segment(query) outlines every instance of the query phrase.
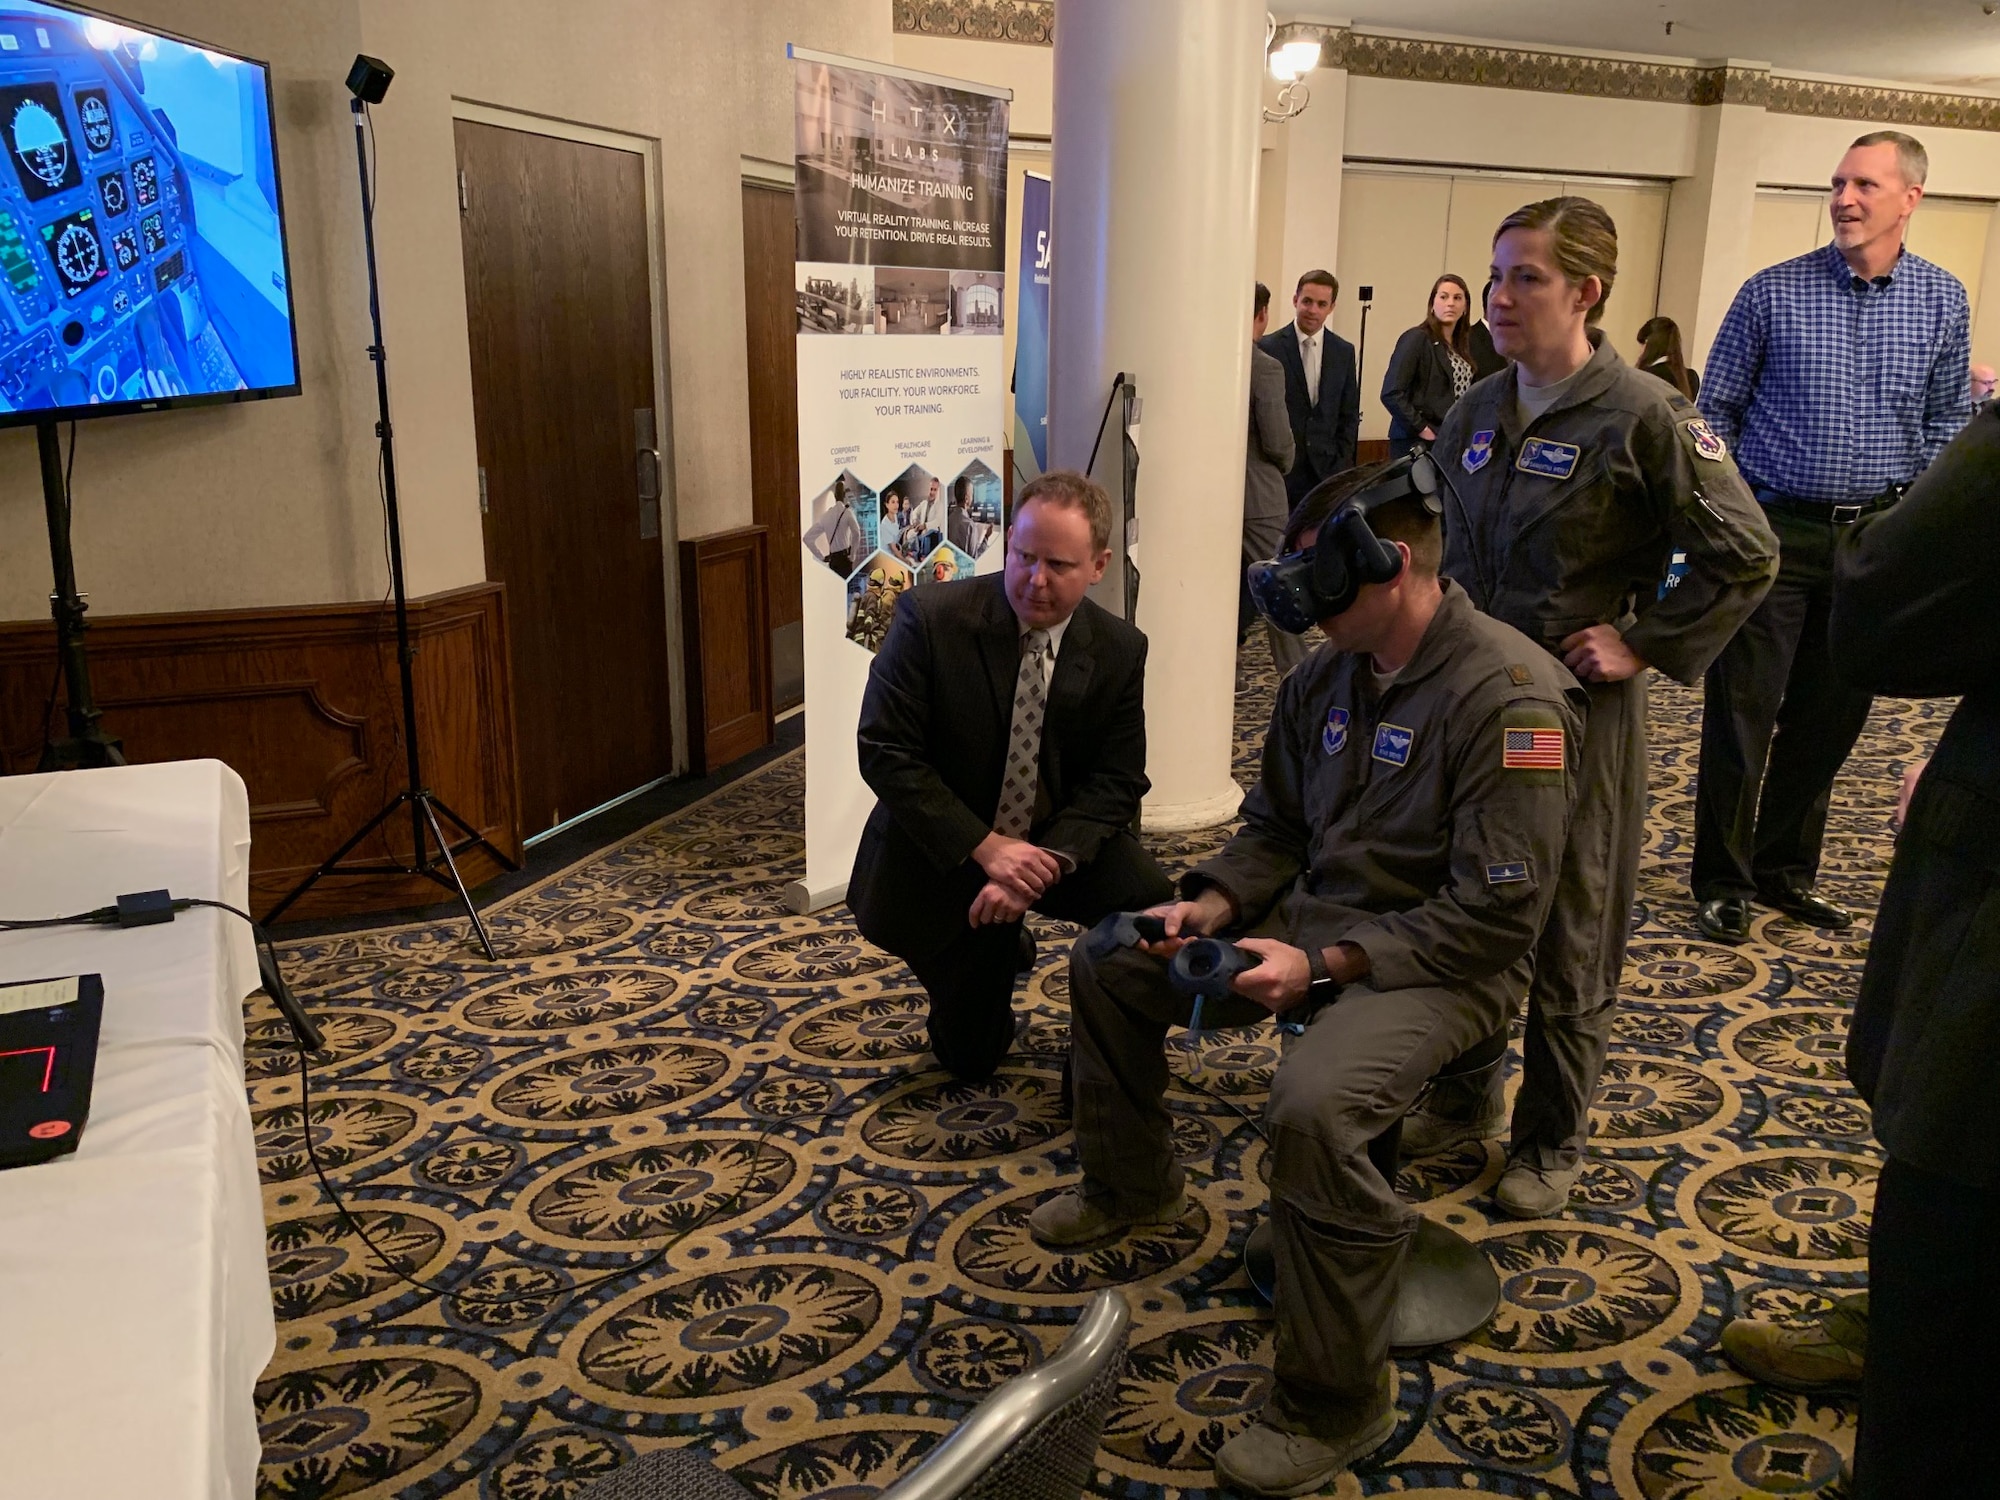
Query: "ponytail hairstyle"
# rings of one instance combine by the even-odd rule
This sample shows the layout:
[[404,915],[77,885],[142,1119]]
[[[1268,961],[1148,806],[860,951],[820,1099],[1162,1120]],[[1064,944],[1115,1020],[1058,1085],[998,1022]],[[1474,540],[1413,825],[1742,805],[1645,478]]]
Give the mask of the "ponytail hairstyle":
[[1662,363],[1667,367],[1670,383],[1685,396],[1693,399],[1679,328],[1674,320],[1663,316],[1656,316],[1645,323],[1639,330],[1642,347],[1637,366],[1642,369]]
[[1510,229],[1548,230],[1551,235],[1556,265],[1573,284],[1591,277],[1599,278],[1602,289],[1598,302],[1586,313],[1586,325],[1600,323],[1617,273],[1617,235],[1615,225],[1607,211],[1595,201],[1577,196],[1562,196],[1528,204],[1508,215],[1495,232],[1494,241]]

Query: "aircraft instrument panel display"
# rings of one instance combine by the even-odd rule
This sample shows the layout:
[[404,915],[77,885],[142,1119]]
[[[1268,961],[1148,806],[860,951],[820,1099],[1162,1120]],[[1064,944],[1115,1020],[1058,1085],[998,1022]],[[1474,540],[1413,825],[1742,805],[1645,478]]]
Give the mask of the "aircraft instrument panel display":
[[0,322],[0,426],[194,402],[297,393],[297,359],[266,66],[75,10],[23,0],[0,0]]

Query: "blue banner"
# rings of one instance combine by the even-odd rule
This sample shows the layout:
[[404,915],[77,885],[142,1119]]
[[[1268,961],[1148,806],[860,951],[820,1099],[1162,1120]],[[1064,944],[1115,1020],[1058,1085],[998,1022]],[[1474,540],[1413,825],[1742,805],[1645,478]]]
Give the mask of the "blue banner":
[[1024,180],[1014,380],[1015,419],[1014,458],[1017,486],[1039,475],[1047,466],[1048,387],[1049,383],[1050,179],[1030,172]]

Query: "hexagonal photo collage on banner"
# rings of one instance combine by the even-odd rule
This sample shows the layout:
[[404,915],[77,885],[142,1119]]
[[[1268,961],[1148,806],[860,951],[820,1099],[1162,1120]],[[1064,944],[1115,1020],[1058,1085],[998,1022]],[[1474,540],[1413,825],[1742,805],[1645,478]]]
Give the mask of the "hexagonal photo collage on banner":
[[1003,526],[1000,475],[976,458],[947,483],[914,463],[878,489],[845,468],[808,502],[810,518],[800,537],[811,556],[843,580],[848,600],[844,637],[872,653],[881,648],[897,600],[906,589],[972,577],[997,542]]

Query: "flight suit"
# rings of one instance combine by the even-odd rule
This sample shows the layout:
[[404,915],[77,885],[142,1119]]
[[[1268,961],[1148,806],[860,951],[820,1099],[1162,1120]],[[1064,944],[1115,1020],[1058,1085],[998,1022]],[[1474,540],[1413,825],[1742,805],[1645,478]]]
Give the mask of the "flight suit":
[[[1754,497],[1695,406],[1656,378],[1632,368],[1592,329],[1593,353],[1559,402],[1523,429],[1512,369],[1478,382],[1447,416],[1432,451],[1446,478],[1444,573],[1463,586],[1479,609],[1510,624],[1560,658],[1564,639],[1588,626],[1611,623],[1643,661],[1692,686],[1767,592],[1777,568],[1777,542]],[[1536,953],[1522,1081],[1513,1117],[1509,1157],[1542,1168],[1573,1167],[1588,1136],[1588,1108],[1605,1061],[1635,892],[1647,793],[1644,673],[1621,683],[1585,683],[1589,698],[1578,798],[1554,903]],[[1500,1112],[1498,1069],[1484,1076],[1484,1100],[1453,1099],[1443,1085],[1428,1107],[1452,1119]],[[1685,554],[1685,572],[1668,581],[1678,554]]]
[[[1235,933],[1280,939],[1305,950],[1349,941],[1367,952],[1372,972],[1313,1015],[1278,1067],[1266,1112],[1278,1284],[1274,1406],[1265,1419],[1332,1438],[1376,1417],[1399,1272],[1418,1217],[1371,1162],[1366,1145],[1402,1117],[1436,1069],[1503,1025],[1529,983],[1530,953],[1553,891],[1574,784],[1583,694],[1566,670],[1514,630],[1475,611],[1463,590],[1446,582],[1443,602],[1409,663],[1380,689],[1369,658],[1320,649],[1283,681],[1242,827],[1222,851],[1183,877],[1184,896],[1219,886],[1240,913]],[[1080,941],[1070,956],[1075,1117],[1085,1196],[1142,1214],[1181,1191],[1163,1100],[1170,1079],[1162,1045],[1169,1026],[1187,1024],[1190,1005],[1170,989],[1161,959],[1128,949],[1096,961]],[[1205,1007],[1205,1024],[1243,1025],[1267,1019],[1260,1005],[1233,996]]]

